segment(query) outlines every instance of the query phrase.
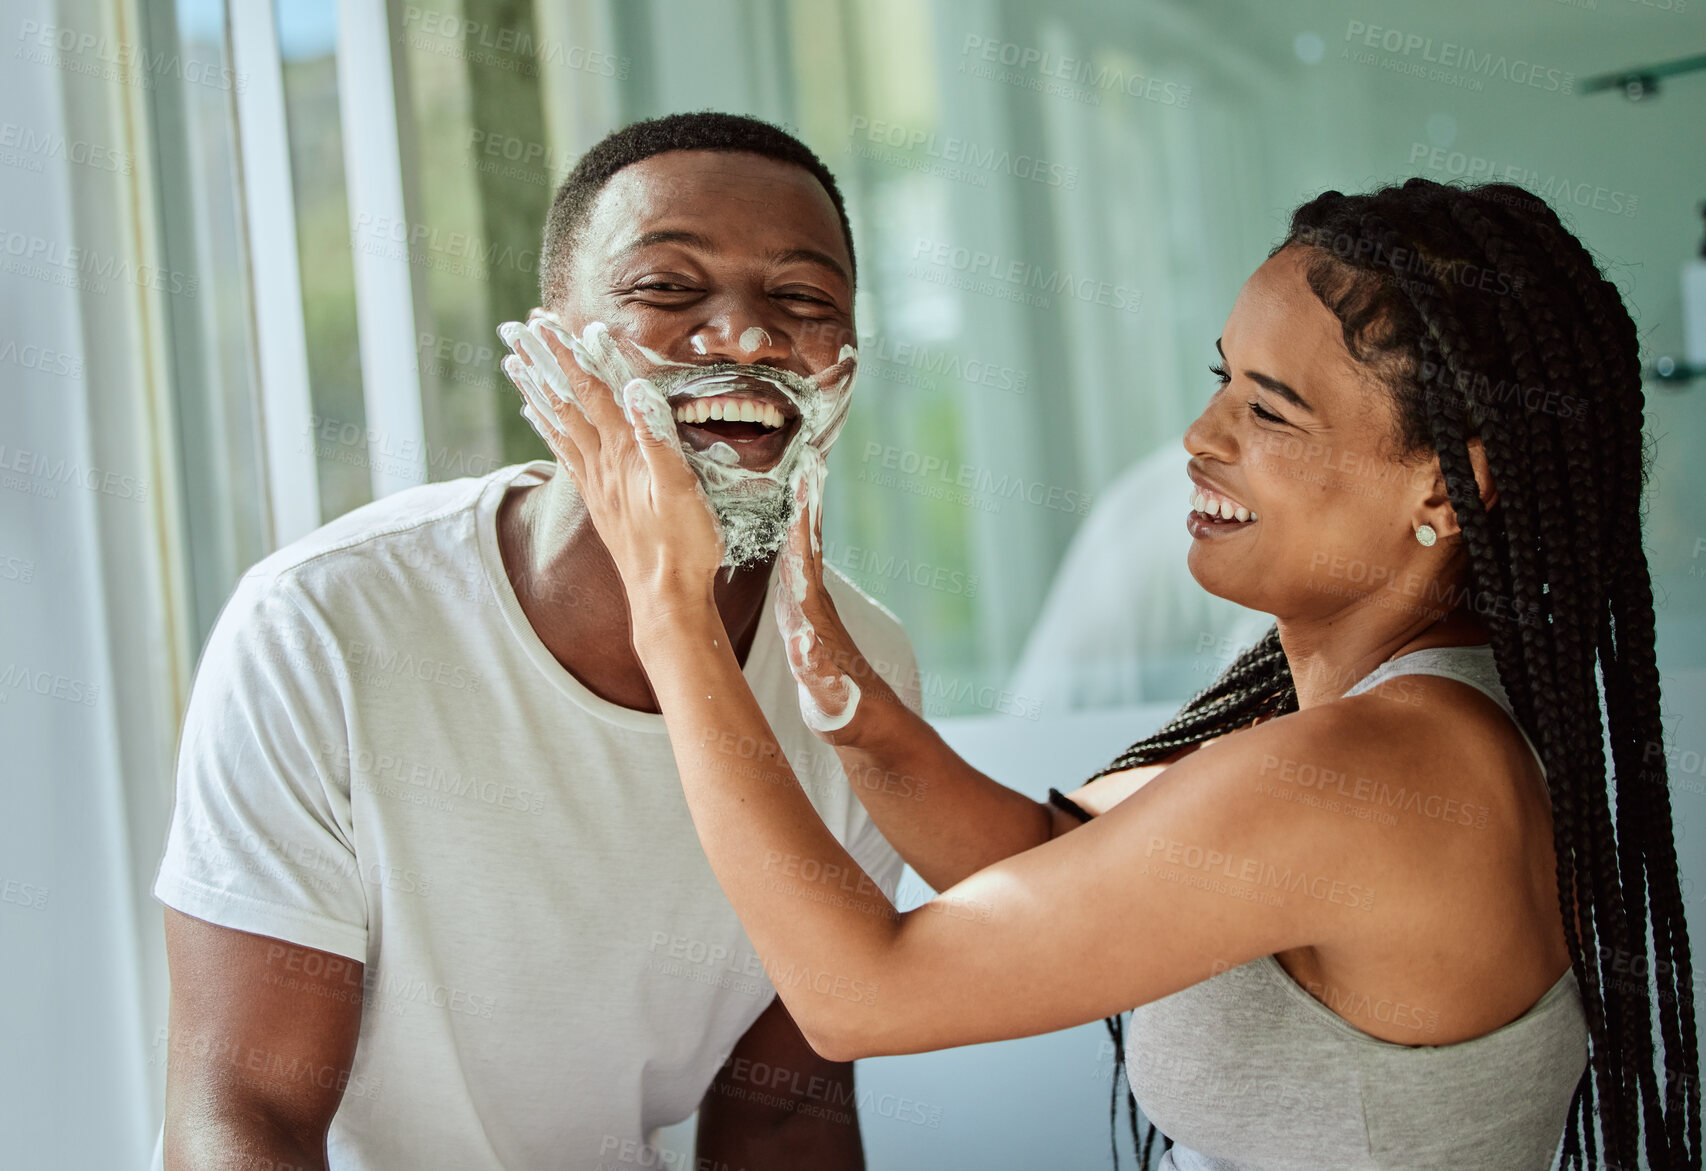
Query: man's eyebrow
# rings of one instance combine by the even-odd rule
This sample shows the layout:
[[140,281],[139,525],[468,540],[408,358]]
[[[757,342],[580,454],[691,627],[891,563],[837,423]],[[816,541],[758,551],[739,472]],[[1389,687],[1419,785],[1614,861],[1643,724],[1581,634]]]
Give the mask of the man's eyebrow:
[[[718,251],[710,240],[696,233],[683,230],[658,230],[644,233],[617,253],[618,259],[644,248],[660,244],[677,243],[714,253]],[[799,248],[778,251],[770,255],[769,260],[774,264],[808,263],[829,269],[850,286],[852,281],[843,265],[828,254],[815,249]]]
[[664,243],[680,243],[706,251],[715,251],[709,239],[697,234],[683,230],[661,230],[644,233],[618,252],[616,256],[621,257],[644,248]]
[[[1282,381],[1252,370],[1243,370],[1243,374],[1258,385],[1280,396],[1292,404],[1305,411],[1314,414],[1314,408],[1307,402],[1291,387]],[[1224,362],[1226,357],[1221,344],[1221,339],[1217,339],[1215,345]]]
[[773,263],[782,264],[803,262],[820,266],[829,269],[849,285],[853,284],[844,267],[827,253],[812,249],[792,249],[773,253],[770,258]]

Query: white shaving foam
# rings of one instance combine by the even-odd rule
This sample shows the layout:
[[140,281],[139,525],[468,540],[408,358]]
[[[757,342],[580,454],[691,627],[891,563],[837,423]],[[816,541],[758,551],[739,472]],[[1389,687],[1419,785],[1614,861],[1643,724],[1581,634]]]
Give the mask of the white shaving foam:
[[637,378],[629,381],[623,389],[624,410],[632,424],[636,418],[642,421],[654,440],[663,444],[673,444],[679,439],[667,401],[654,384],[646,380]]
[[761,347],[770,345],[772,340],[769,334],[761,327],[753,326],[743,331],[739,336],[738,343],[743,353],[752,353]]
[[[776,600],[777,621],[796,680],[803,721],[815,732],[829,733],[843,729],[853,719],[861,696],[859,684],[829,662],[803,605],[809,586],[803,554],[788,546],[783,551]],[[820,512],[827,465],[820,450],[808,448],[793,478],[793,495],[800,508],[794,524],[805,527],[815,553],[819,552],[815,521]]]
[[[574,402],[573,389],[545,341],[549,330],[582,368],[605,384],[631,421],[637,409],[655,437],[676,437],[722,527],[728,569],[775,553],[785,539],[788,524],[797,508],[791,481],[809,449],[820,458],[830,449],[844,424],[859,360],[855,346],[843,346],[835,363],[809,378],[767,367],[717,368],[698,374],[705,367],[671,360],[628,339],[618,339],[603,322],[590,322],[578,336],[569,333],[555,313],[539,313],[529,324],[507,323],[498,330],[507,343],[522,350],[532,362],[532,370],[559,400]],[[767,472],[744,468],[732,446],[718,442],[699,452],[679,438],[667,400],[678,395],[704,398],[742,381],[760,381],[775,387],[800,412],[800,423],[782,457]],[[636,378],[635,363],[626,349],[652,367],[644,389],[630,402],[626,389]],[[742,335],[742,346],[750,352],[771,339],[754,326]],[[702,339],[693,338],[694,349],[704,353]]]

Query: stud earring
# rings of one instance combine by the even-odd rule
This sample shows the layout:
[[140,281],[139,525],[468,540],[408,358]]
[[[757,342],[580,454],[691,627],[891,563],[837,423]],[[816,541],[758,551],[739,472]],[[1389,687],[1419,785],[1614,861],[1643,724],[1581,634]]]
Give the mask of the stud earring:
[[1415,529],[1415,537],[1420,544],[1426,547],[1431,547],[1436,541],[1435,530],[1429,524],[1423,524]]

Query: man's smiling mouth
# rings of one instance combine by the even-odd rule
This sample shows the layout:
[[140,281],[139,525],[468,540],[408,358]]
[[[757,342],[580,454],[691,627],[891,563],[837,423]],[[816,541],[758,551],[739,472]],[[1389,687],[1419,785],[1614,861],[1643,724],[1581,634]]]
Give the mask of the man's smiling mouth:
[[720,442],[728,445],[739,458],[741,466],[753,471],[769,471],[782,458],[800,425],[800,409],[781,390],[763,380],[740,376],[708,379],[706,383],[668,399],[679,434],[694,451],[703,451]]

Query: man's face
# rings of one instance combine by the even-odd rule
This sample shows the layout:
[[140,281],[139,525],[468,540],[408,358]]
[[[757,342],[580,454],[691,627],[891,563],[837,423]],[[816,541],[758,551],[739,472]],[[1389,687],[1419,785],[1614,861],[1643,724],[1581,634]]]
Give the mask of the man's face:
[[571,262],[567,292],[552,309],[577,337],[598,322],[668,399],[678,434],[723,526],[728,566],[766,558],[779,548],[794,510],[788,477],[808,442],[825,449],[841,423],[853,368],[842,348],[856,344],[852,307],[851,262],[834,207],[818,181],[802,168],[754,154],[675,150],[624,168],[611,179],[594,204]]

